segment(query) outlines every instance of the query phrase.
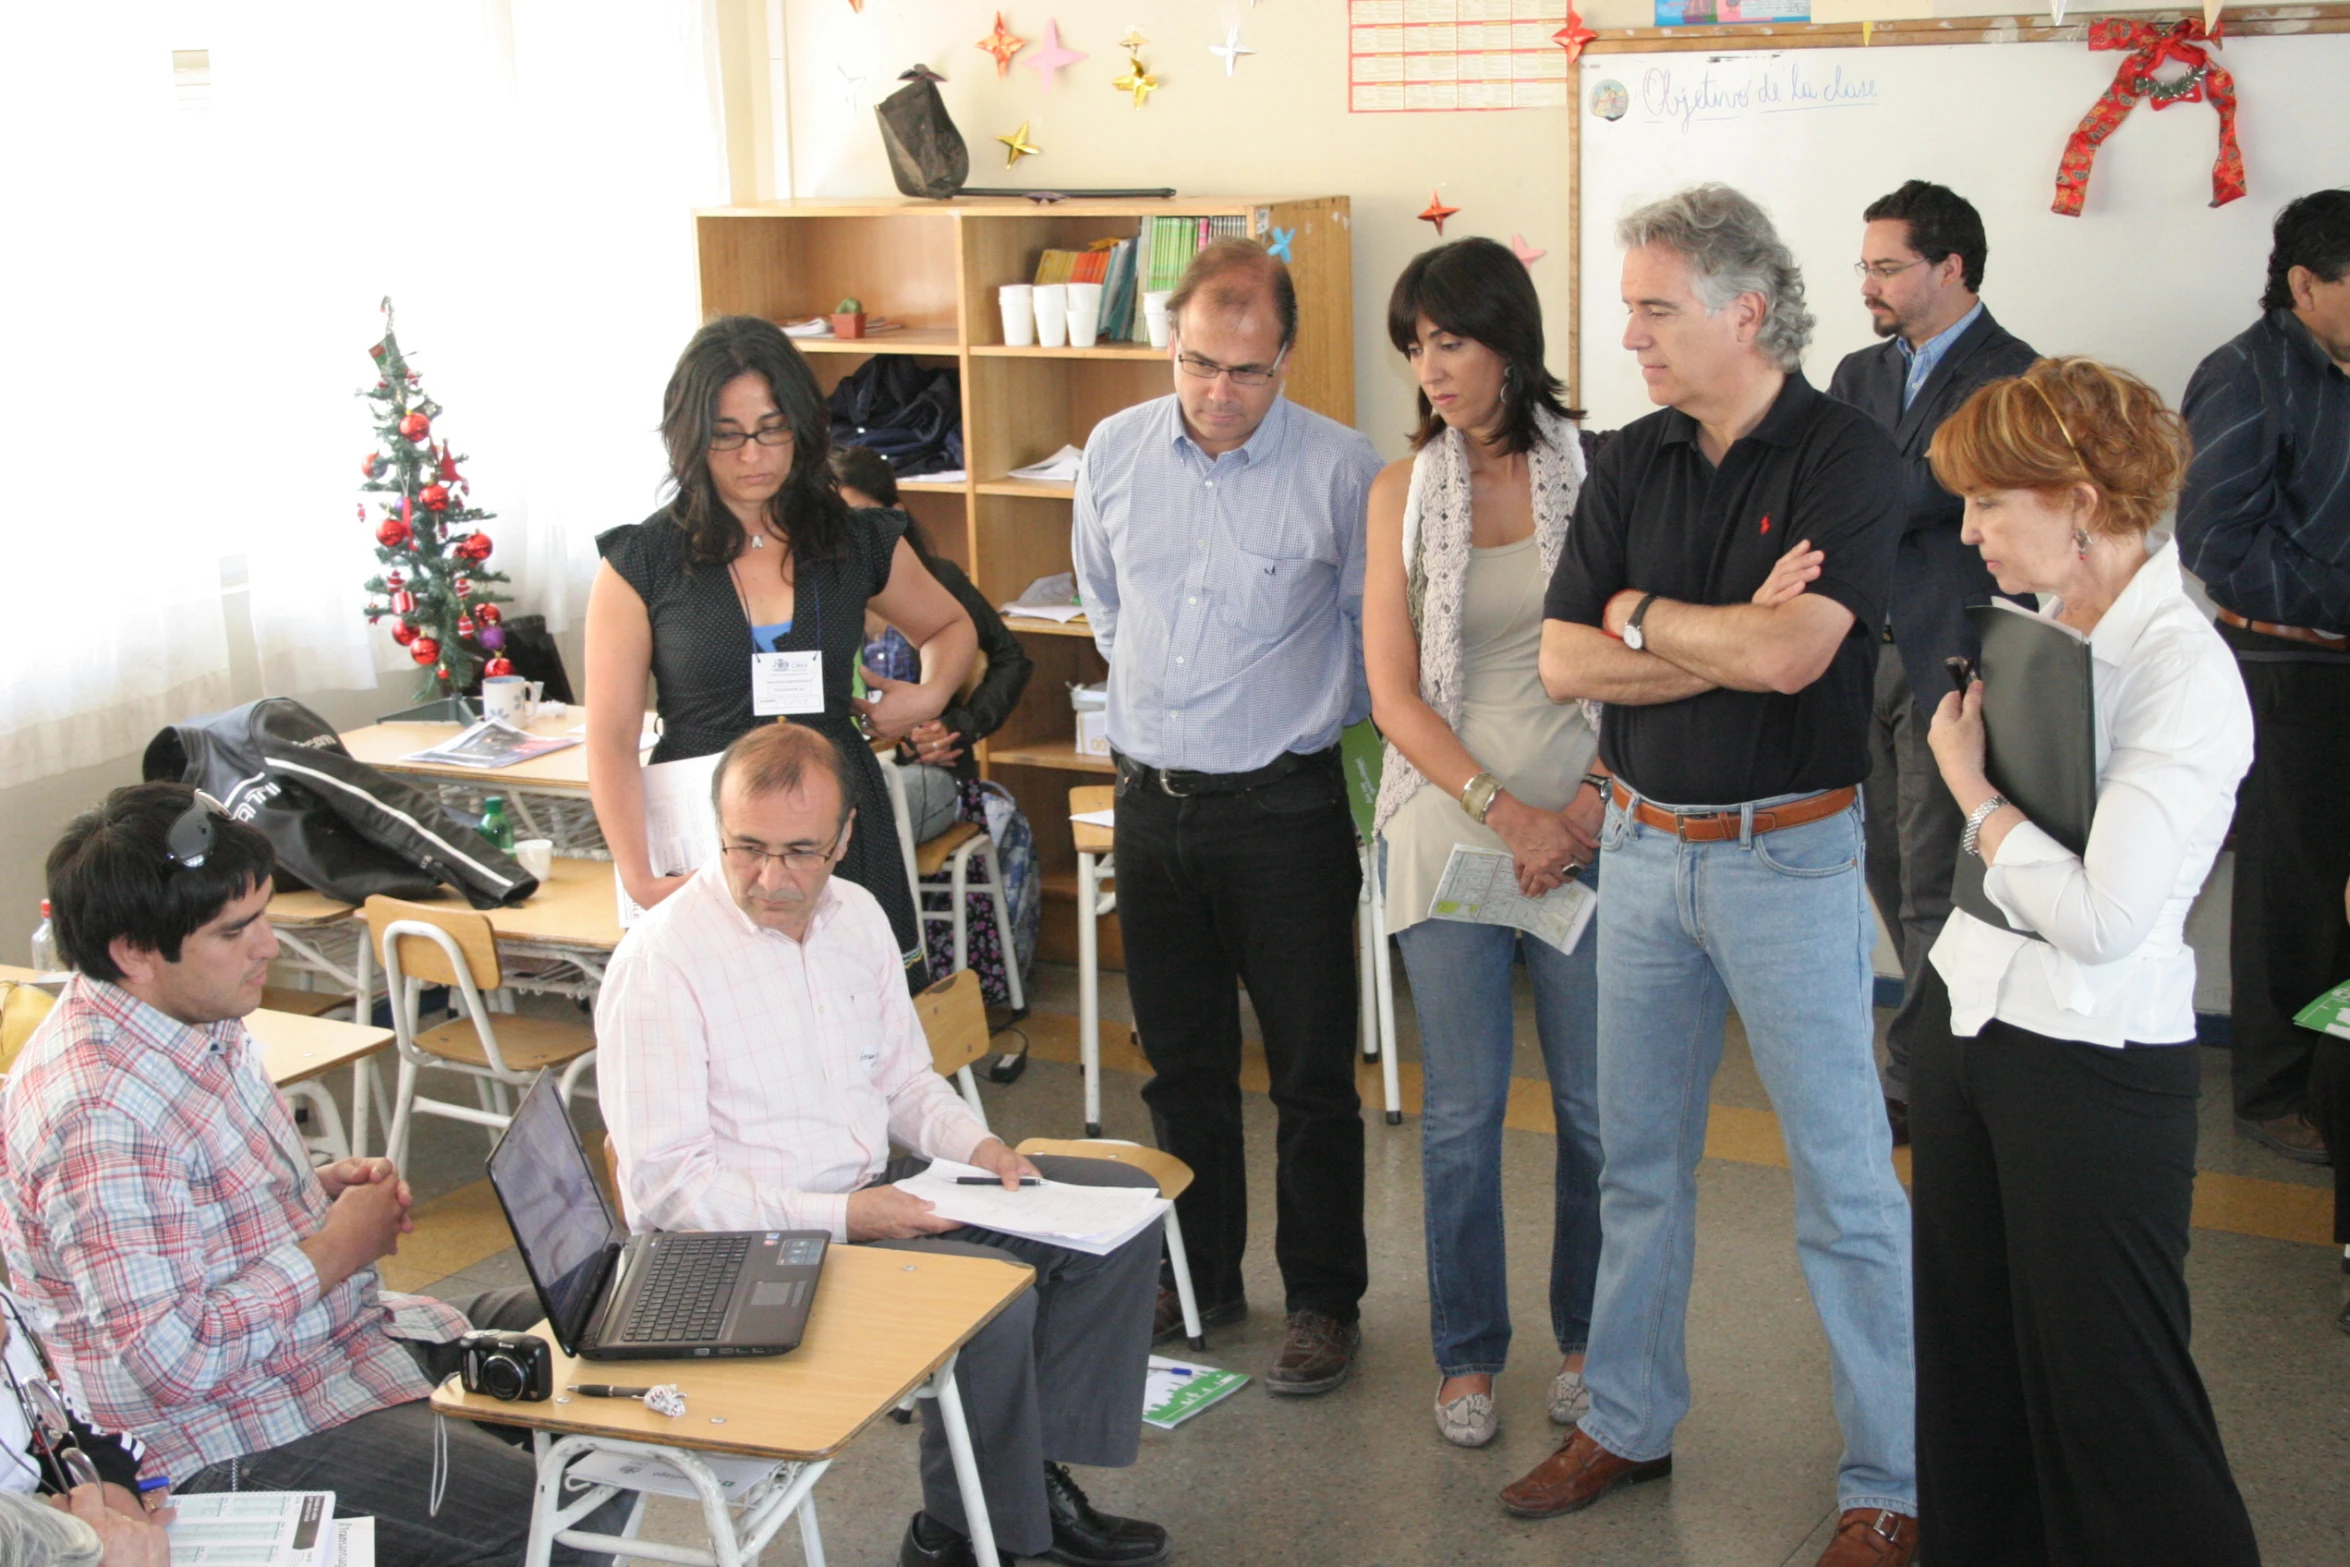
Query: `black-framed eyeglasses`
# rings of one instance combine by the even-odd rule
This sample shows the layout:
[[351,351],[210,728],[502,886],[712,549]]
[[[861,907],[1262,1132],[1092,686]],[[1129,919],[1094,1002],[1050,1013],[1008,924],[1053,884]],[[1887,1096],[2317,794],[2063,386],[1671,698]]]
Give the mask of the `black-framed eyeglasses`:
[[730,431],[714,432],[709,441],[709,449],[715,451],[736,451],[754,440],[763,447],[779,447],[791,444],[794,437],[792,426],[786,423],[761,427],[756,432]]
[[215,818],[227,816],[226,807],[203,790],[195,790],[192,802],[175,821],[167,833],[165,859],[175,867],[192,869],[202,867],[216,843]]
[[845,850],[845,842],[854,813],[853,809],[830,844],[821,849],[793,849],[782,851],[770,851],[753,844],[729,843],[722,845],[722,852],[735,867],[754,876],[761,874],[769,861],[780,862],[787,871],[803,874],[836,862]]
[[1929,264],[1923,257],[1904,262],[1855,262],[1853,269],[1855,276],[1864,281],[1873,278],[1879,281],[1887,281],[1916,266]]
[[1253,365],[1229,366],[1196,354],[1179,350],[1175,356],[1178,367],[1195,378],[1212,381],[1221,376],[1229,376],[1235,386],[1245,388],[1259,388],[1271,383],[1285,362],[1289,349],[1285,346],[1270,365]]
[[[94,1462],[79,1446],[66,1405],[54,1382],[55,1372],[45,1349],[11,1304],[9,1310],[15,1333],[22,1334],[46,1374],[29,1382],[19,1378],[0,1350],[0,1363],[42,1466],[34,1470],[40,1481],[55,1486],[61,1494],[83,1485],[98,1485],[101,1478]],[[34,1467],[20,1454],[11,1451],[11,1457],[30,1468]]]

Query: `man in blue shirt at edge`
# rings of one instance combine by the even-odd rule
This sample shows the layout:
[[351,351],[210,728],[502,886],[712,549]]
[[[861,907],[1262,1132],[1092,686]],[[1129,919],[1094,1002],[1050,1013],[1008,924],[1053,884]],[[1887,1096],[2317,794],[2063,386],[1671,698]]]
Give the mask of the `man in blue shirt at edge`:
[[[1071,554],[1096,643],[1110,667],[1108,729],[1118,771],[1115,854],[1129,990],[1152,1079],[1143,1089],[1159,1142],[1196,1172],[1178,1206],[1204,1325],[1237,1321],[1246,1311],[1240,1267],[1248,1230],[1236,978],[1245,983],[1262,1032],[1278,1129],[1276,1256],[1283,1276],[1288,1334],[1264,1384],[1274,1394],[1318,1394],[1344,1382],[1359,1346],[1359,1302],[1367,1283],[1361,1109],[1352,1074],[1357,1013],[1354,932],[1361,873],[1336,750],[1341,729],[1369,713],[1359,634],[1367,492],[1381,462],[1365,436],[1283,398],[1283,374],[1296,345],[1297,307],[1287,268],[1252,241],[1226,240],[1202,249],[1169,302],[1173,394],[1118,412],[1095,427],[1076,486]],[[1181,1329],[1172,1290],[1161,1289],[1157,1337]]]

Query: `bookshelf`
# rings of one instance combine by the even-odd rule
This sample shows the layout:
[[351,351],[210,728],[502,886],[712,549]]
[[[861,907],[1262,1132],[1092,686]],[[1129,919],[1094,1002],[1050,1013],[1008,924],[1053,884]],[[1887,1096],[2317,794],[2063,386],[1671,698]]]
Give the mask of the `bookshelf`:
[[[755,314],[781,322],[826,312],[844,296],[903,324],[902,330],[864,339],[796,339],[827,393],[873,354],[905,354],[958,370],[969,481],[902,481],[901,498],[941,552],[958,562],[993,602],[1008,602],[1037,577],[1069,570],[1071,486],[1010,479],[1009,474],[1071,443],[1083,447],[1100,418],[1173,389],[1166,353],[1138,343],[1102,343],[1090,348],[1009,347],[1003,343],[996,287],[1030,279],[1043,249],[1081,249],[1099,238],[1133,238],[1147,215],[1239,216],[1253,235],[1288,229],[1301,326],[1285,389],[1294,402],[1352,424],[1354,386],[1350,212],[1348,197],[1178,197],[1170,201],[1073,199],[1045,205],[1015,198],[813,200],[701,210],[695,216],[703,314]],[[1039,955],[1068,962],[1075,954],[1075,856],[1067,819],[1067,789],[1111,772],[1109,760],[1078,753],[1066,686],[1101,679],[1106,671],[1085,624],[1011,619],[1038,668],[1019,708],[978,751],[983,771],[1018,798],[1035,831],[1045,896]],[[1103,929],[1103,962],[1120,966],[1115,923]]]

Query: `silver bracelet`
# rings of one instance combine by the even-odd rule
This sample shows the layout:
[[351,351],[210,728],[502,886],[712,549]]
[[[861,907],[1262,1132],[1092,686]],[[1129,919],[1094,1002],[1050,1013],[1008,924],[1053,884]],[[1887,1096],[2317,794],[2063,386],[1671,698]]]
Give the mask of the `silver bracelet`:
[[1981,828],[1991,815],[2011,803],[2003,796],[1996,793],[1969,813],[1961,835],[1960,848],[1963,853],[1981,858],[1978,842]]

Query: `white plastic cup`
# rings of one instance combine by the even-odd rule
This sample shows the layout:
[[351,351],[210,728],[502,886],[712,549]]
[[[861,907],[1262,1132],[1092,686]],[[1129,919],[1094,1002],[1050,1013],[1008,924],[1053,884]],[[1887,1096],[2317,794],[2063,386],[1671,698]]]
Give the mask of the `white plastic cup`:
[[999,303],[1005,345],[1015,347],[1025,347],[1034,345],[1036,317],[1031,284],[1017,283],[999,286]]
[[1059,348],[1066,344],[1068,329],[1068,285],[1035,285],[1032,291],[1034,324],[1037,344],[1047,348]]
[[1067,285],[1068,293],[1067,319],[1069,344],[1075,347],[1093,347],[1097,338],[1103,285],[1096,283],[1072,283]]
[[1169,304],[1173,290],[1147,291],[1143,296],[1143,309],[1148,342],[1153,349],[1164,349],[1169,343]]
[[551,875],[553,852],[552,841],[543,837],[517,841],[513,856],[531,876],[543,882]]

